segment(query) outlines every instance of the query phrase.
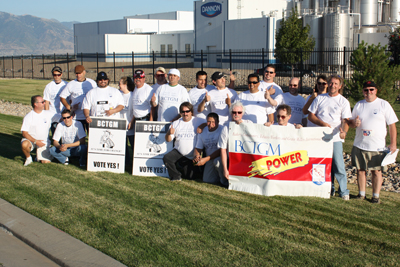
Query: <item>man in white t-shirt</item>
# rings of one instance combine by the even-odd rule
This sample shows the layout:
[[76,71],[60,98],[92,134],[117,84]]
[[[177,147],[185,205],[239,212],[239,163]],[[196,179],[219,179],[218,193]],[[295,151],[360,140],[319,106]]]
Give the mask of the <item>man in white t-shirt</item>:
[[[351,116],[350,104],[348,100],[338,93],[344,85],[343,78],[337,75],[331,75],[328,80],[329,87],[328,88],[328,93],[319,95],[315,98],[309,109],[310,112],[308,118],[311,122],[318,126],[327,127],[332,128],[333,149],[331,174],[332,188],[331,195],[333,196],[335,192],[334,183],[334,178],[336,178],[339,184],[339,195],[344,200],[349,200],[349,191],[347,188],[347,176],[343,156],[343,146],[342,144],[346,135],[348,127],[347,121]],[[344,125],[342,130],[341,125]]]
[[214,184],[218,184],[223,182],[224,180],[219,177],[219,173],[213,162],[215,159],[220,157],[220,150],[217,145],[223,126],[219,125],[219,119],[216,113],[211,112],[207,116],[207,128],[204,129],[202,133],[198,135],[196,146],[194,152],[194,157],[193,162],[198,166],[204,166],[203,178],[203,182]]
[[91,117],[110,117],[121,118],[119,113],[124,107],[124,101],[122,96],[118,89],[108,86],[109,80],[105,72],[99,72],[96,79],[97,83],[97,87],[89,91],[86,95],[83,102],[82,107],[86,121],[89,125],[92,121]]
[[151,99],[151,103],[153,107],[158,106],[158,121],[167,122],[171,122],[176,120],[180,118],[179,110],[179,106],[184,102],[190,102],[189,96],[186,88],[178,84],[180,77],[180,71],[177,69],[170,69],[168,75],[168,79],[169,83],[160,86],[153,95]]
[[216,89],[209,91],[202,102],[199,105],[198,111],[203,112],[207,105],[209,107],[209,111],[219,114],[219,120],[221,125],[227,124],[229,120],[229,110],[231,103],[235,102],[237,98],[237,92],[233,89],[227,88],[225,84],[226,80],[222,72],[215,72],[212,76],[212,81],[216,88]]
[[[85,129],[88,130],[88,124],[83,113],[82,106],[83,101],[86,95],[89,91],[97,86],[95,81],[89,78],[85,78],[86,72],[84,66],[78,64],[75,68],[76,79],[68,83],[63,90],[60,95],[60,99],[66,109],[68,109],[74,112],[75,118],[76,120],[80,121]],[[67,100],[68,97],[70,97],[70,104]]]
[[291,117],[292,111],[291,107],[290,106],[285,104],[282,104],[277,107],[276,112],[277,122],[274,123],[268,122],[263,125],[270,127],[269,126],[273,125],[280,126],[287,126],[292,127],[298,129],[302,128],[302,125],[300,124],[291,124],[289,121]]
[[283,91],[280,86],[275,83],[274,79],[276,75],[276,69],[274,65],[273,64],[269,64],[265,67],[263,75],[263,79],[260,83],[259,88],[260,91],[265,92],[267,89],[274,100],[275,99],[278,102],[276,106],[282,103],[283,97],[282,98]]
[[397,147],[396,143],[397,137],[396,123],[398,119],[391,105],[386,101],[377,97],[377,85],[372,81],[366,81],[363,85],[364,100],[358,102],[354,107],[352,114],[352,120],[350,120],[350,126],[356,129],[356,134],[351,155],[352,161],[352,165],[357,168],[357,176],[359,192],[357,199],[365,199],[366,183],[366,169],[371,170],[372,176],[372,183],[373,195],[370,203],[380,203],[379,195],[382,183],[382,170],[385,171],[385,168],[381,166],[382,161],[386,155],[386,144],[387,126],[389,127],[390,143],[388,150],[392,153],[396,151]]
[[[152,85],[153,90],[155,93],[160,86],[168,83],[167,79],[167,75],[166,71],[164,67],[158,67],[155,71],[154,73],[156,81],[156,83]],[[153,121],[157,121],[158,111],[158,107],[152,107],[151,110],[153,111],[151,111],[153,119]]]
[[59,123],[53,136],[53,147],[50,148],[50,154],[55,158],[61,163],[65,165],[69,165],[69,157],[79,157],[79,162],[81,167],[86,166],[87,153],[86,138],[86,134],[84,129],[82,125],[79,121],[73,120],[73,113],[69,110],[65,109],[61,114],[63,122]]
[[203,111],[199,112],[198,108],[201,102],[205,99],[208,94],[209,91],[215,89],[215,86],[209,85],[207,85],[207,73],[204,71],[198,71],[196,74],[196,78],[197,86],[193,88],[189,91],[189,95],[190,101],[193,105],[194,107],[194,116],[197,117],[201,118],[206,119],[207,115],[210,111],[209,112],[209,107],[205,107]]
[[[174,149],[165,155],[163,158],[164,163],[167,168],[169,176],[171,181],[179,181],[183,178],[188,179],[193,179],[195,167],[193,164],[194,150],[197,139],[197,128],[202,124],[206,122],[205,120],[197,117],[193,117],[193,105],[188,102],[184,102],[179,107],[181,118],[172,123],[165,137],[166,141],[170,142],[175,138]],[[178,171],[176,164],[178,163],[182,168],[182,172]]]
[[31,111],[24,117],[23,122],[21,129],[22,134],[21,147],[26,159],[24,166],[28,166],[32,162],[32,158],[30,154],[31,151],[36,148],[37,156],[37,160],[43,163],[50,163],[52,159],[49,150],[50,146],[49,137],[49,130],[51,126],[52,122],[59,121],[60,115],[52,112],[48,110],[44,110],[45,101],[40,95],[36,95],[31,97],[31,103],[33,110]]
[[284,103],[290,106],[291,108],[291,117],[289,121],[292,124],[301,124],[306,127],[307,121],[307,116],[303,114],[302,110],[305,104],[305,100],[302,96],[298,94],[300,80],[299,79],[295,77],[290,80],[289,85],[289,92],[283,93]]
[[263,124],[267,122],[274,122],[274,114],[275,110],[274,105],[276,105],[276,101],[269,95],[269,91],[261,92],[259,89],[259,76],[256,74],[250,74],[248,77],[248,86],[249,90],[243,92],[238,95],[238,100],[241,101],[246,108],[245,114],[243,116],[244,119],[250,120],[254,123]]

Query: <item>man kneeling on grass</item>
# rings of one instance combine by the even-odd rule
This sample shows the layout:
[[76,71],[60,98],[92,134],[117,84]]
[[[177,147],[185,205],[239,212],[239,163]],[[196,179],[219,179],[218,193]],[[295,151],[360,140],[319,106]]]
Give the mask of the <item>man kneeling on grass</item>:
[[79,156],[79,162],[81,167],[86,166],[87,151],[87,147],[85,143],[86,134],[81,122],[74,120],[70,110],[66,109],[62,111],[62,118],[63,122],[58,124],[53,137],[53,147],[50,148],[50,152],[52,156],[65,165],[69,165],[69,157],[74,156]]

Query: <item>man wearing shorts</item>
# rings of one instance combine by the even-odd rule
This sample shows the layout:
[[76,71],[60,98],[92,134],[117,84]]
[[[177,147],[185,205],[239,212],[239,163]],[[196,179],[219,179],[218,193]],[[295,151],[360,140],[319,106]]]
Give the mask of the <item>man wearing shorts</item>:
[[388,147],[389,153],[393,153],[396,149],[396,140],[397,132],[395,124],[398,119],[391,105],[386,101],[377,97],[377,85],[372,81],[368,81],[363,84],[363,94],[365,99],[357,103],[354,108],[352,114],[352,119],[349,126],[356,128],[356,134],[351,155],[352,161],[352,165],[357,167],[357,176],[359,192],[357,199],[365,199],[366,183],[366,169],[371,170],[372,176],[372,185],[373,193],[371,203],[380,203],[379,195],[382,183],[382,170],[381,163],[386,154],[383,150],[386,150],[386,146],[387,124],[389,128],[390,144]]
[[31,103],[33,110],[31,111],[24,117],[23,122],[21,129],[22,134],[21,147],[26,159],[24,166],[28,166],[32,162],[32,158],[30,154],[31,151],[36,148],[37,156],[37,160],[43,163],[51,163],[52,157],[49,152],[50,143],[49,138],[49,130],[53,122],[58,121],[60,116],[48,110],[44,110],[45,106],[45,101],[40,95],[36,95],[31,97]]

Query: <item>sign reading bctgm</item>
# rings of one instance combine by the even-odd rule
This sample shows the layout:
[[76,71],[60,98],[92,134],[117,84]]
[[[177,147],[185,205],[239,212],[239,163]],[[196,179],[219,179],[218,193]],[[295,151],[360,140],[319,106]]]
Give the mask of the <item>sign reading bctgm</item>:
[[220,3],[214,2],[210,2],[201,6],[201,15],[207,17],[214,17],[219,15],[219,13],[220,15],[222,10],[222,6]]

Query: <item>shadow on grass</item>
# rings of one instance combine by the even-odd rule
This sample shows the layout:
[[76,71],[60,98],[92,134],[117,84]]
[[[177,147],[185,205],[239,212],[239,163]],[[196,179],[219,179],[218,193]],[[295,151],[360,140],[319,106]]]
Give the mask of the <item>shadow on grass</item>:
[[21,141],[21,135],[16,134],[10,135],[2,133],[0,133],[0,140],[1,138],[0,147],[0,156],[6,158],[14,160],[14,158],[19,156],[23,156],[23,154],[21,150],[20,139]]

